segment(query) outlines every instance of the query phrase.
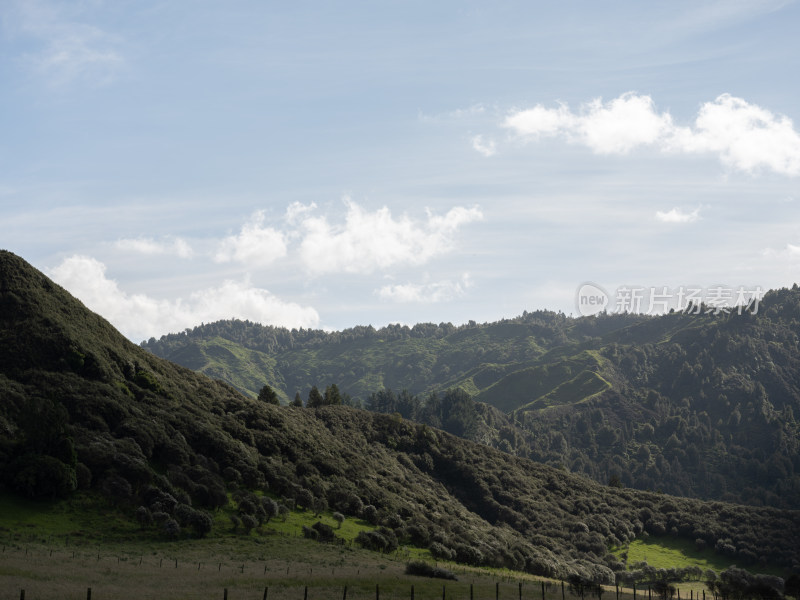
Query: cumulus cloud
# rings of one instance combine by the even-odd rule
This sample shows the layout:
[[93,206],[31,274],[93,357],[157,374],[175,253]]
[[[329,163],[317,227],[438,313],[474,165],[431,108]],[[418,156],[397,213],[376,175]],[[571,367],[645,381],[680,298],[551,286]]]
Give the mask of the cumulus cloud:
[[286,210],[285,217],[286,222],[293,225],[303,220],[303,217],[314,211],[317,207],[316,203],[313,202],[307,205],[297,201],[295,201],[288,206]]
[[375,292],[380,298],[400,303],[433,303],[451,300],[462,296],[471,284],[469,274],[465,272],[460,281],[452,281],[448,280],[421,284],[413,284],[413,283],[383,286]]
[[493,140],[485,141],[482,135],[477,135],[472,138],[472,148],[484,156],[489,157],[496,154],[496,144]]
[[800,136],[794,128],[792,120],[782,115],[776,115],[765,109],[726,93],[702,105],[692,126],[677,126],[668,112],[658,112],[651,97],[630,92],[608,102],[596,99],[584,105],[576,113],[563,104],[553,108],[546,108],[540,104],[530,109],[512,111],[501,124],[523,138],[535,140],[545,137],[560,137],[586,146],[600,154],[626,154],[637,148],[650,146],[666,152],[716,154],[724,165],[747,173],[764,169],[790,176],[800,175]]
[[219,263],[235,261],[255,266],[263,266],[287,255],[287,246],[285,237],[283,233],[273,228],[264,226],[265,215],[263,211],[256,211],[248,222],[244,224],[239,234],[227,237],[220,243],[214,256],[214,260]]
[[477,208],[454,207],[443,215],[436,215],[428,211],[426,220],[415,220],[405,215],[395,218],[386,206],[373,212],[366,211],[347,198],[345,202],[347,209],[344,224],[331,224],[325,216],[306,215],[301,221],[302,239],[299,250],[302,262],[310,272],[316,274],[337,272],[358,273],[368,273],[398,265],[422,265],[436,256],[450,251],[455,243],[455,234],[460,227],[468,223],[482,219],[482,212]]
[[115,281],[107,277],[105,265],[92,257],[76,255],[66,259],[49,273],[51,277],[83,302],[90,309],[100,314],[132,340],[139,340],[195,326],[200,323],[232,318],[247,319],[266,324],[298,328],[313,328],[319,325],[319,315],[314,308],[283,301],[264,289],[253,287],[249,282],[225,281],[221,286],[192,292],[187,299],[160,300],[141,294],[129,294],[123,291]]
[[697,221],[699,218],[699,208],[689,212],[684,211],[676,207],[668,211],[657,211],[656,216],[657,220],[667,223],[689,223]]
[[169,240],[157,241],[151,238],[143,238],[130,238],[118,240],[114,245],[119,249],[147,255],[173,255],[183,258],[189,258],[193,255],[193,251],[190,245],[184,240],[180,238],[174,238]]

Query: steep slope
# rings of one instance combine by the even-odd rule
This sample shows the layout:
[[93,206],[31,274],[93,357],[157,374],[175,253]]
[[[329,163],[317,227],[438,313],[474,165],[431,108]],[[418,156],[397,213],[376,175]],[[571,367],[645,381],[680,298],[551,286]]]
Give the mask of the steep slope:
[[595,580],[610,581],[621,565],[608,551],[609,546],[646,533],[700,540],[737,563],[762,561],[788,567],[800,563],[794,541],[800,537],[800,513],[698,501],[608,487],[398,418],[340,406],[309,409],[268,405],[241,395],[229,386],[160,359],[127,342],[112,327],[15,255],[0,251],[0,480],[9,488],[32,497],[69,495],[76,486],[104,495],[132,513],[150,509],[201,536],[210,521],[203,513],[228,503],[230,492],[263,491],[309,505],[321,500],[347,514],[364,516],[377,525],[370,543],[397,539],[467,563],[510,567],[557,577],[579,572]]

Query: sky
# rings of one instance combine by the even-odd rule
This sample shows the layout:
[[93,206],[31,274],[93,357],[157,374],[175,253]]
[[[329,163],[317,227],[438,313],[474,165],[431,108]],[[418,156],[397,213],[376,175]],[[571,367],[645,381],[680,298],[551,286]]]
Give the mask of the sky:
[[[392,323],[493,321],[542,308],[583,315],[582,290],[599,291],[607,310],[657,311],[656,297],[679,303],[686,289],[705,298],[739,298],[800,282],[800,3],[786,0],[517,2],[315,1],[3,0],[0,4],[0,247],[16,253],[55,280],[135,342],[222,319],[235,318],[295,328],[339,329]],[[627,302],[643,293],[642,305]]]

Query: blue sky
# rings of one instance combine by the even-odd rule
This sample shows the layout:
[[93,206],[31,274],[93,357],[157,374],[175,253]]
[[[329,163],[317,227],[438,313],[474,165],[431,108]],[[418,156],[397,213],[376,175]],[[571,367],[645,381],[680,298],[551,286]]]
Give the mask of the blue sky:
[[800,5],[787,1],[561,2],[208,2],[7,0],[0,5],[0,244],[46,272],[135,341],[223,318],[238,317],[279,325],[342,329],[353,325],[501,319],[541,307],[576,314],[576,290],[589,281],[614,294],[620,287],[783,287],[800,280],[800,40]]

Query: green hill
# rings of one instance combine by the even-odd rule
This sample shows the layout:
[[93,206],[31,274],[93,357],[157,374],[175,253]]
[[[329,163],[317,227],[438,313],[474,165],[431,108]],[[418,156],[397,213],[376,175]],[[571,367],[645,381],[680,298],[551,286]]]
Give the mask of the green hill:
[[[494,323],[454,326],[450,324],[353,328],[339,332],[283,329],[238,321],[220,321],[141,344],[151,352],[228,382],[253,397],[266,382],[287,402],[298,392],[305,399],[311,386],[338,385],[357,405],[410,418],[449,430],[439,405],[423,411],[430,394],[460,387],[478,402],[471,416],[458,418],[476,422],[461,434],[511,453],[588,476],[604,484],[613,478],[630,487],[692,497],[792,508],[800,506],[800,403],[800,289],[771,290],[763,299],[756,314],[669,314],[661,316],[611,315],[576,318],[542,310]],[[416,397],[414,411],[384,398],[376,404],[375,392],[406,390]]]
[[[202,537],[218,529],[220,511],[236,510],[242,526],[259,523],[285,503],[321,512],[334,510],[363,523],[363,532],[354,539],[363,547],[386,550],[400,543],[424,549],[438,557],[469,564],[510,568],[559,578],[578,573],[597,581],[613,581],[613,572],[625,566],[609,549],[648,534],[701,542],[732,562],[790,567],[800,563],[795,541],[800,538],[799,512],[678,498],[606,486],[396,417],[337,405],[314,409],[271,405],[242,395],[228,385],[159,358],[128,342],[108,324],[15,255],[0,251],[0,464],[4,492],[34,498],[71,498],[76,492],[109,503],[157,537]],[[99,500],[82,502],[90,511]]]

